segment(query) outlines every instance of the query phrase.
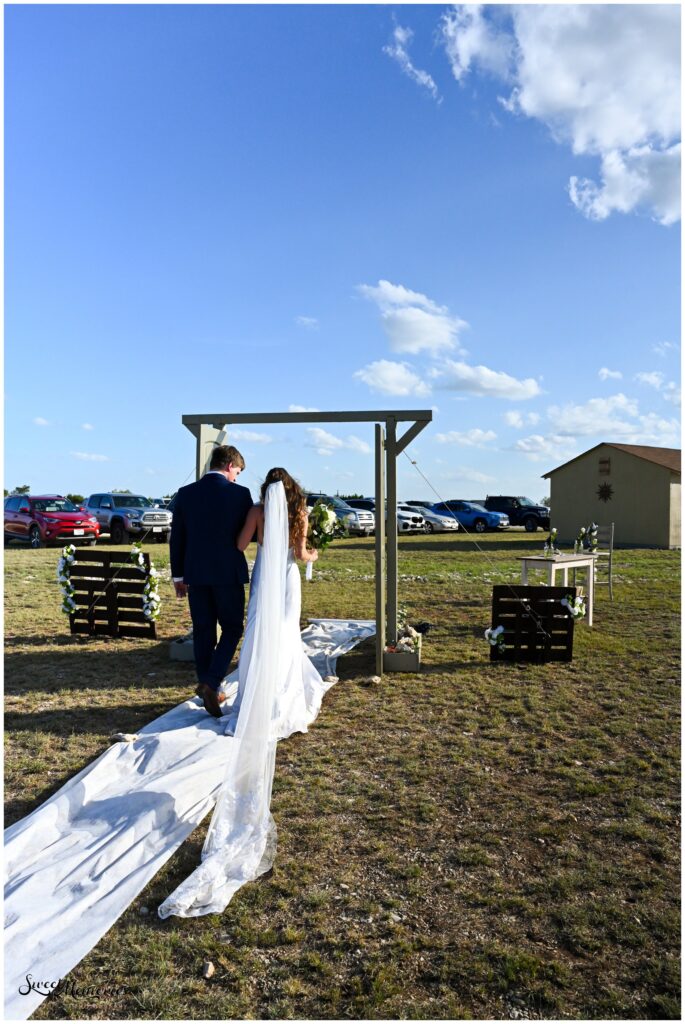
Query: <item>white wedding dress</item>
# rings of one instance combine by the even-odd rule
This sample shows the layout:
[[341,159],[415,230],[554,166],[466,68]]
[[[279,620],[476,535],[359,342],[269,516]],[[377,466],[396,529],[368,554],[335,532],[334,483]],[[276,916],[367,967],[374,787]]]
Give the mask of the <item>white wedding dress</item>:
[[288,510],[283,485],[279,482],[268,487],[265,502],[264,540],[258,551],[252,577],[245,633],[237,672],[224,681],[224,690],[238,683],[238,692],[232,707],[226,702],[227,761],[225,775],[202,852],[202,864],[158,907],[159,916],[195,916],[223,911],[237,889],[272,867],[276,850],[276,827],[269,810],[277,741],[295,731],[305,732],[317,715],[327,685],[304,652],[300,629],[301,579],[289,542]]

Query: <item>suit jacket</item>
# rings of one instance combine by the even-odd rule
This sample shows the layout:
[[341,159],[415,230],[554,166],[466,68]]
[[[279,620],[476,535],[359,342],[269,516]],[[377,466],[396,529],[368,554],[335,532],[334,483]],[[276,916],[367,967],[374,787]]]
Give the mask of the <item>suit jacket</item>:
[[236,548],[236,541],[247,514],[253,504],[249,489],[236,483],[231,483],[218,473],[208,473],[196,482],[179,489],[174,506],[170,543],[171,569],[172,577],[181,578],[189,585],[221,585],[233,583],[247,583],[249,578],[245,555]]

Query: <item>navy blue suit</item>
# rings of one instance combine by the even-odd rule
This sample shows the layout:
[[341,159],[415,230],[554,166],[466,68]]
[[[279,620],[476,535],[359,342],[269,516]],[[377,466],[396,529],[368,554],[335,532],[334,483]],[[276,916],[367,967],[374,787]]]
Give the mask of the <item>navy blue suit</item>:
[[[253,504],[249,489],[236,483],[231,483],[220,473],[208,473],[196,482],[181,488],[178,492],[174,506],[170,545],[172,578],[181,578],[189,587],[189,600],[193,629],[194,653],[198,680],[217,690],[227,671],[243,631],[245,600],[244,586],[250,580],[245,555],[237,549],[236,542],[248,512]],[[222,631],[217,644],[217,623]]]

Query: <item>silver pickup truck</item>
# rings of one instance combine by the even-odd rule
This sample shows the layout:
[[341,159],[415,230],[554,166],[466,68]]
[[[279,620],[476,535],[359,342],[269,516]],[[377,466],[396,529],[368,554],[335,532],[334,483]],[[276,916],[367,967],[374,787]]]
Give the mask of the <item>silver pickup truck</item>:
[[171,530],[172,513],[164,509],[157,508],[144,496],[112,492],[92,494],[87,500],[86,507],[88,512],[97,518],[101,533],[109,533],[111,542],[117,545],[135,539],[167,541]]

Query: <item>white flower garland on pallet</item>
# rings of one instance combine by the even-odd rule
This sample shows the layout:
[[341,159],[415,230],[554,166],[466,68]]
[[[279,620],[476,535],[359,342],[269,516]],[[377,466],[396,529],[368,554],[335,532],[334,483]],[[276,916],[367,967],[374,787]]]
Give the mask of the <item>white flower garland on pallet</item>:
[[[143,614],[148,621],[154,621],[159,617],[161,605],[161,599],[158,591],[159,587],[159,574],[150,561],[150,567],[143,591]],[[142,548],[138,543],[134,543],[131,550],[131,559],[137,563],[141,571],[145,572],[145,563]]]
[[[70,572],[71,567],[76,560],[76,550],[75,545],[71,544],[63,547],[57,570],[57,577],[59,581],[62,595],[62,612],[69,615],[76,611],[75,589],[71,581]],[[159,593],[159,573],[150,562],[150,568],[143,590],[143,614],[148,621],[154,621],[160,616],[161,600]],[[135,542],[131,550],[130,559],[135,562],[140,570],[145,573],[145,562],[141,546]]]
[[62,612],[68,615],[72,614],[76,609],[75,594],[75,590],[70,577],[70,570],[71,566],[75,560],[76,547],[71,544],[66,546],[62,550],[61,557],[58,563],[57,574],[62,595]]

